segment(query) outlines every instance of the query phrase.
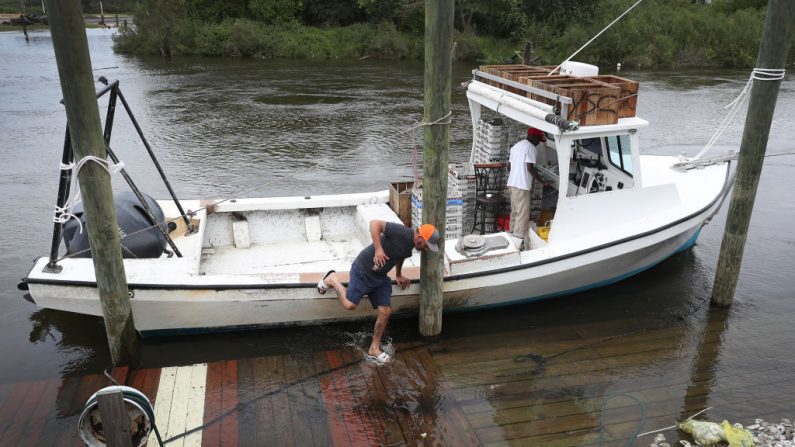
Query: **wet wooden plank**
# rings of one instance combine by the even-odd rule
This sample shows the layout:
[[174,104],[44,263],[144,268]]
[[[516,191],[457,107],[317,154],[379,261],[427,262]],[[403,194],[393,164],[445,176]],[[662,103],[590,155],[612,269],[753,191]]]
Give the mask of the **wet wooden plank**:
[[[448,446],[469,445],[476,445],[480,443],[468,422],[456,407],[457,403],[440,381],[440,373],[429,356],[423,360],[423,355],[427,354],[427,350],[422,348],[405,351],[406,364],[412,367],[418,383],[422,384],[418,396],[418,403],[424,407],[430,407],[423,410],[426,415],[425,424],[431,424],[431,428],[434,432],[437,439]],[[429,428],[425,428],[426,432]]]
[[384,386],[379,373],[380,367],[369,364],[362,360],[362,354],[353,350],[346,350],[341,352],[342,359],[351,373],[348,377],[349,382],[363,384],[359,388],[359,393],[353,396],[359,403],[360,414],[372,435],[369,440],[377,445],[401,445],[405,443],[401,427],[393,410],[391,410],[392,402]]
[[[566,362],[561,364],[568,368],[558,373],[570,372],[574,373],[587,369],[593,370],[593,361],[599,362],[610,357],[619,357],[631,354],[645,354],[649,357],[655,356],[659,361],[666,356],[676,356],[676,339],[678,335],[657,331],[653,331],[645,334],[643,339],[625,339],[620,341],[609,339],[584,340],[580,343],[563,347],[559,345],[550,352],[550,346],[535,350],[530,346],[501,353],[508,354],[505,358],[493,353],[481,353],[480,361],[467,364],[448,365],[441,367],[448,378],[455,386],[484,384],[497,382],[488,380],[492,377],[510,379],[512,374],[523,380],[529,378],[519,376],[523,371],[530,372],[539,364],[534,360],[539,356],[545,359],[544,364],[554,364],[553,359],[565,357]],[[474,369],[479,374],[471,374]]]
[[237,379],[237,360],[228,360],[223,362],[223,377],[222,400],[222,407],[221,411],[223,418],[221,422],[221,446],[238,446],[238,415],[237,408],[238,402]]
[[153,405],[156,403],[157,390],[159,386],[161,372],[161,368],[147,368],[149,369],[133,370],[128,373],[127,381],[130,386],[138,390],[146,396]]
[[[18,441],[22,436],[22,429],[27,421],[27,414],[22,411],[31,411],[29,398],[38,399],[44,388],[35,382],[24,382],[16,384],[13,391],[0,410],[0,439],[8,439]],[[9,445],[15,445],[10,442]],[[25,409],[26,404],[28,408]]]
[[451,445],[444,429],[437,422],[436,406],[438,405],[438,396],[435,389],[428,383],[427,374],[413,349],[405,349],[397,352],[395,360],[381,369],[386,373],[387,389],[391,388],[396,391],[396,396],[404,410],[401,426],[406,425],[410,429],[403,432],[409,444],[423,443],[429,445]]
[[423,441],[421,434],[423,431],[414,414],[412,406],[407,397],[411,395],[409,391],[403,389],[402,380],[406,374],[404,371],[406,368],[404,357],[405,350],[398,350],[392,362],[378,369],[378,374],[390,405],[389,407],[393,416],[400,427],[402,435],[407,445],[415,445]]
[[347,349],[340,352],[345,367],[343,377],[348,387],[352,390],[353,402],[353,408],[362,420],[362,429],[370,445],[383,445],[387,443],[378,411],[374,408],[373,391],[377,367],[365,363],[360,352],[352,349]]
[[[341,445],[364,446],[371,445],[367,435],[362,429],[363,423],[360,415],[352,408],[352,404],[354,397],[351,389],[345,376],[347,367],[346,363],[343,358],[340,351],[333,350],[326,353],[329,365],[332,369],[330,375],[331,381],[330,394],[324,396],[324,398],[336,404],[336,409],[339,413],[339,418],[342,422],[344,431],[337,434],[335,438],[335,445]],[[348,438],[340,439],[344,432]]]
[[[571,441],[572,432],[589,433],[598,433],[602,419],[601,403],[604,399],[599,399],[599,405],[593,405],[591,411],[565,416],[556,417],[543,413],[544,406],[539,406],[537,413],[538,417],[525,422],[507,423],[507,420],[478,432],[486,444],[510,441],[512,445],[566,445],[565,442],[551,442],[557,437]],[[662,394],[659,400],[650,399],[648,396],[633,392],[629,393],[639,399],[647,414],[646,421],[642,432],[674,424],[681,414],[694,414],[703,409],[704,400],[697,396],[691,396],[683,399],[680,392],[673,396]],[[641,422],[639,404],[623,397],[616,397],[609,401],[604,417],[606,431],[611,441],[608,445],[615,445],[611,442],[626,439],[634,432],[635,426]],[[726,393],[714,394],[710,395],[710,405],[724,413],[738,415],[744,412],[748,415],[748,423],[756,416],[753,410],[749,410],[746,401]],[[756,394],[768,390],[772,394],[786,385],[787,379],[777,382],[765,384],[758,383],[752,386]],[[588,442],[580,440],[576,445],[595,445],[596,441],[592,439]],[[781,411],[786,412],[788,403],[780,403]],[[741,385],[738,389],[743,390],[749,388]]]
[[331,441],[329,429],[327,422],[327,416],[323,401],[323,396],[318,375],[326,370],[327,365],[317,365],[318,353],[309,353],[304,356],[299,364],[300,374],[304,379],[303,386],[309,412],[310,429],[312,434],[312,441],[313,445],[330,445]]
[[[176,434],[174,429],[170,428],[172,404],[174,399],[179,397],[174,395],[174,390],[177,377],[177,367],[164,367],[161,371],[155,402],[153,409],[157,426],[161,436],[164,442],[172,437]],[[156,435],[153,432],[148,439],[148,445],[152,446],[157,445]]]
[[268,446],[277,445],[275,433],[277,428],[274,422],[272,387],[269,379],[270,371],[267,358],[261,357],[252,360],[252,379],[253,392],[257,399],[253,405],[256,423],[255,438],[257,446]]
[[403,431],[398,416],[394,410],[394,401],[385,387],[381,371],[384,368],[379,368],[375,371],[373,383],[373,400],[378,410],[378,414],[386,442],[386,445],[393,446],[405,445],[407,442],[403,435]]
[[23,431],[26,434],[20,442],[19,446],[36,446],[41,436],[44,428],[48,419],[55,417],[55,404],[60,384],[60,380],[49,380],[47,384],[40,400],[30,417],[29,421]]
[[204,402],[206,393],[207,371],[207,364],[200,364],[191,369],[190,386],[190,391],[187,397],[188,403],[188,412],[186,422],[186,429],[191,432],[184,438],[184,446],[195,447],[202,446],[203,428],[195,430],[203,425]]
[[203,421],[204,427],[202,435],[202,446],[210,447],[221,445],[221,423],[220,418],[222,410],[222,389],[223,385],[224,363],[221,361],[209,363],[207,367],[207,373],[205,389],[205,397]]
[[320,382],[324,403],[326,410],[331,439],[334,446],[347,446],[351,444],[349,436],[342,403],[337,391],[336,376],[336,368],[340,368],[340,362],[338,357],[330,356],[329,353],[322,353],[323,358],[322,362],[328,366],[328,372],[320,376]]
[[74,395],[72,400],[62,410],[65,418],[63,422],[68,429],[62,431],[57,441],[54,445],[61,447],[83,445],[75,429],[79,415],[82,411],[88,398],[100,389],[108,385],[108,379],[102,375],[92,375],[84,376],[80,382],[77,391]]
[[24,438],[28,437],[25,428],[29,424],[31,417],[41,403],[43,396],[48,384],[47,380],[30,382],[30,387],[23,400],[19,402],[13,419],[10,428],[3,432],[0,436],[4,443],[8,442],[8,445],[17,445]]
[[[8,383],[10,384],[0,384],[0,409],[2,409],[5,402],[12,392],[15,384],[14,384]],[[3,422],[1,421],[0,421],[1,424]]]
[[[201,445],[202,434],[201,430],[194,430],[202,424],[205,394],[206,374],[207,368],[206,364],[197,364],[163,369],[155,409],[156,418],[161,421],[158,425],[164,440],[171,440],[167,442],[174,447],[181,447],[193,445]],[[167,411],[163,411],[163,406],[168,406]],[[150,443],[154,442],[153,438]]]
[[79,387],[81,378],[77,377],[69,377],[61,380],[58,386],[52,411],[48,416],[41,429],[36,445],[44,447],[51,447],[56,444],[59,439],[61,439],[66,432],[74,430],[74,426],[68,423],[69,419],[64,419],[62,407],[64,401],[71,402]]
[[285,379],[284,366],[284,356],[272,356],[268,358],[270,387],[272,387],[273,396],[272,400],[273,406],[274,422],[276,429],[275,433],[276,445],[283,446],[290,446],[297,445],[294,441],[294,436],[291,423],[291,413],[290,406]]
[[288,355],[284,357],[284,375],[285,381],[288,386],[286,391],[289,402],[291,418],[291,424],[295,445],[312,445],[312,435],[310,426],[309,411],[305,393],[301,381],[303,379],[298,364],[299,360],[294,355]]
[[111,377],[120,385],[124,385],[126,382],[130,371],[127,366],[122,366],[120,367],[114,367],[110,372]]
[[[579,395],[575,389],[572,393],[563,392],[550,397],[542,396],[525,399],[526,405],[522,406],[495,408],[485,411],[468,414],[473,426],[477,428],[500,426],[509,426],[516,423],[598,412],[606,396],[597,388],[584,390]],[[721,405],[719,396],[709,394],[708,383],[709,378],[704,377],[704,388],[699,389],[699,383],[682,380],[677,383],[668,383],[655,386],[644,386],[632,389],[629,393],[645,404],[657,407],[666,407],[674,412],[682,405],[682,390],[689,385],[693,386],[698,392],[689,391],[685,402],[688,408],[693,410],[691,414],[705,407],[708,397],[710,405]],[[772,395],[784,385],[787,379],[783,378],[769,383],[759,375],[744,373],[737,373],[735,378],[728,378],[733,386],[721,388],[724,395],[753,388],[756,395],[769,387]],[[610,400],[610,408],[637,408],[635,401],[624,398]],[[494,401],[484,402],[483,408],[494,405]],[[568,393],[569,399],[560,400]]]
[[648,352],[638,354],[617,355],[612,357],[583,361],[571,361],[567,362],[562,358],[547,363],[545,368],[537,374],[519,375],[496,378],[490,381],[485,380],[483,385],[468,386],[455,389],[454,391],[459,399],[466,402],[486,398],[497,400],[514,395],[526,395],[534,393],[543,393],[549,390],[555,390],[565,386],[573,387],[602,382],[612,382],[611,377],[631,370],[645,367],[653,363],[658,364],[663,360],[675,361],[677,360]]
[[453,396],[441,373],[427,349],[417,349],[417,356],[421,363],[422,367],[427,371],[429,380],[438,393],[441,404],[437,411],[441,413],[439,416],[448,433],[454,435],[453,445],[478,445],[480,442],[472,426],[466,416],[463,412],[460,405]]
[[240,404],[240,409],[238,419],[239,424],[238,431],[238,437],[242,445],[251,444],[256,444],[257,432],[256,396],[254,385],[254,374],[253,359],[238,359],[237,366],[238,400]]

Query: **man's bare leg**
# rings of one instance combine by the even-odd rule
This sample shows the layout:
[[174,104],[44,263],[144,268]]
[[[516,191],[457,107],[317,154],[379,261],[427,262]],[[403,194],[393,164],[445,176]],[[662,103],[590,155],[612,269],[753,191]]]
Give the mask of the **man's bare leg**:
[[357,308],[357,304],[352,302],[347,299],[347,293],[346,289],[339,280],[336,273],[332,273],[322,281],[327,285],[330,286],[336,291],[338,299],[343,307],[347,310],[353,310]]
[[381,340],[386,328],[392,311],[390,306],[378,306],[378,315],[375,323],[372,341],[368,351],[369,355],[376,356],[380,355],[383,352],[380,345]]

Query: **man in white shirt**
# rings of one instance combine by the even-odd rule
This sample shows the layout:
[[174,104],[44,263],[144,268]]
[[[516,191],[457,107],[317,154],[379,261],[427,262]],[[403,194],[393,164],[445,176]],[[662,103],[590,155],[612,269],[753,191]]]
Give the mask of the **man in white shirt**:
[[523,244],[527,237],[530,224],[530,208],[532,184],[532,178],[546,184],[534,167],[536,160],[535,148],[541,141],[545,143],[546,139],[542,131],[534,128],[528,128],[527,138],[520,141],[510,148],[510,170],[507,185],[510,189],[511,208],[510,221],[510,228],[512,235],[516,238],[521,239]]

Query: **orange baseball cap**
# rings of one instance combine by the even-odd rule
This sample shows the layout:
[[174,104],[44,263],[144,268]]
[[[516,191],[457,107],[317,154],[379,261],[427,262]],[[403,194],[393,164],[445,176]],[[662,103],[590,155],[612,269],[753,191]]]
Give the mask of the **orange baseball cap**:
[[433,224],[423,224],[417,229],[420,235],[427,243],[430,250],[434,252],[438,252],[438,242],[440,238],[439,233]]

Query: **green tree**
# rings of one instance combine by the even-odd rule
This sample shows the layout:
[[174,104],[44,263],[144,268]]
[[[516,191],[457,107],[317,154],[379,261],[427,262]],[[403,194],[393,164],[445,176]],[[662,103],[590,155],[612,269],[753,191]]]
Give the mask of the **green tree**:
[[249,0],[248,7],[253,19],[269,24],[285,23],[297,20],[301,15],[302,5],[301,0]]

